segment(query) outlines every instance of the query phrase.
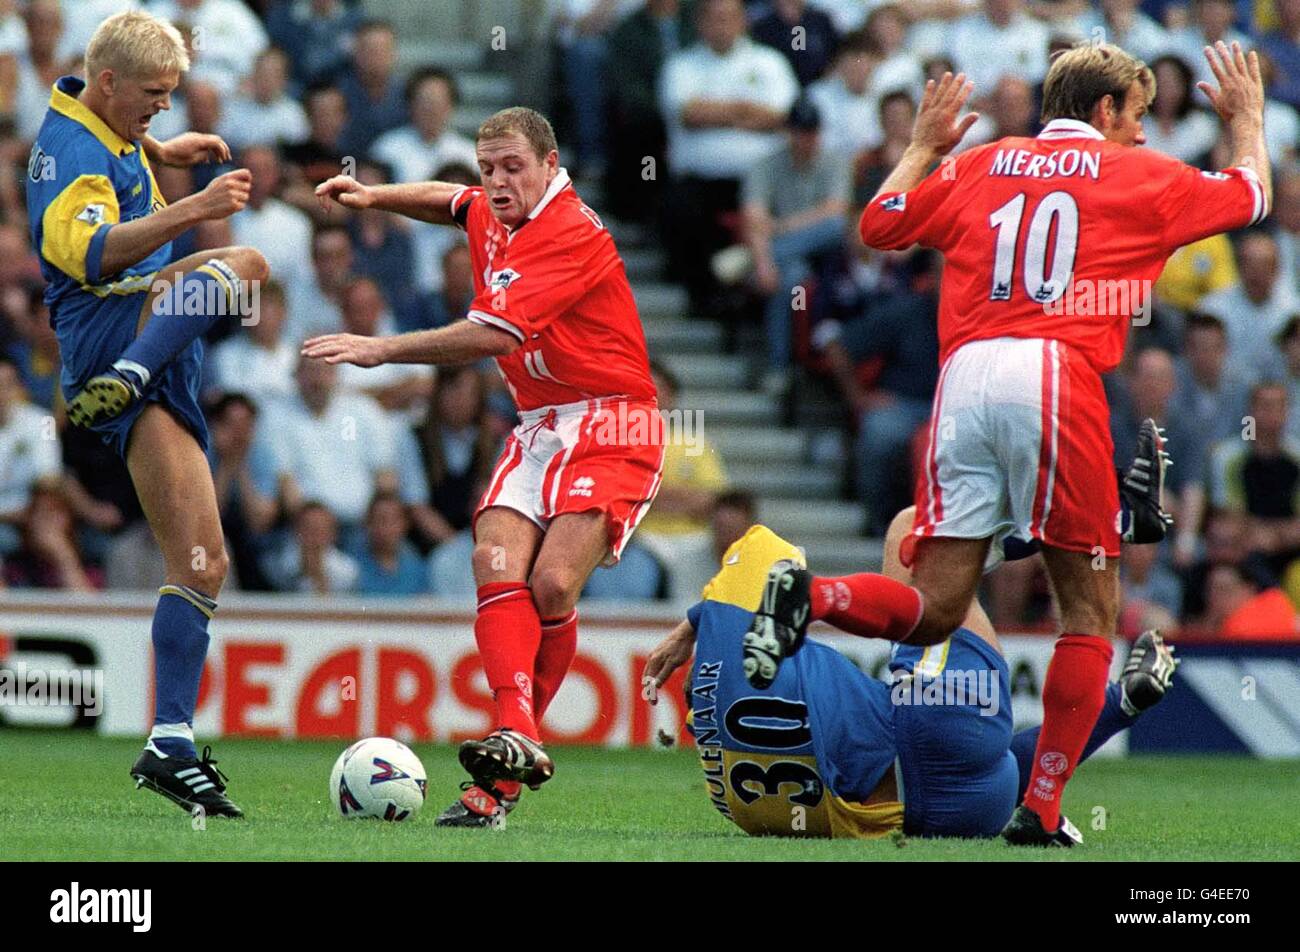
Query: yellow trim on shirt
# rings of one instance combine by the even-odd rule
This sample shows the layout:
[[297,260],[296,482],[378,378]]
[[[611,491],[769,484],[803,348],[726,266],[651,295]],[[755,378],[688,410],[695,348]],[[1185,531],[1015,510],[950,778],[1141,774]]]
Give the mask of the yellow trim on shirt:
[[96,285],[83,285],[81,289],[101,298],[105,298],[111,295],[117,295],[124,296],[152,290],[154,280],[158,272],[151,272],[147,274],[130,275],[114,281]]
[[904,806],[901,802],[893,801],[868,805],[848,802],[837,796],[831,796],[829,803],[829,817],[832,837],[865,839],[880,838],[902,828],[904,819]]
[[799,549],[762,525],[754,525],[730,547],[724,556],[721,569],[705,587],[702,594],[703,599],[734,605],[751,612],[757,609],[761,601],[763,587],[772,564],[782,559],[792,559],[802,566],[806,564],[805,558]]
[[104,120],[78,99],[53,86],[49,105],[53,110],[79,123],[94,135],[114,156],[121,157],[133,153],[136,148],[134,144],[122,138],[107,125]]
[[951,643],[951,639],[947,639],[941,643],[926,647],[921,658],[913,667],[913,674],[933,678],[938,677],[945,669]]
[[[99,174],[82,174],[66,187],[45,209],[42,219],[42,239],[41,254],[47,261],[83,285],[86,280],[86,254],[92,239],[99,228],[119,222],[120,212],[114,187],[109,177]],[[98,212],[87,214],[93,206],[98,206]]]

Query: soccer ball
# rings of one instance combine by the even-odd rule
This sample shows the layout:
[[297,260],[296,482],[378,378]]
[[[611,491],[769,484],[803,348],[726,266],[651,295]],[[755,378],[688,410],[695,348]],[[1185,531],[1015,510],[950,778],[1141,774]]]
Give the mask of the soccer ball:
[[343,818],[369,817],[392,821],[406,820],[418,813],[425,799],[427,787],[427,774],[419,758],[405,745],[391,738],[373,737],[361,740],[348,747],[337,759],[331,772],[329,788],[332,801]]

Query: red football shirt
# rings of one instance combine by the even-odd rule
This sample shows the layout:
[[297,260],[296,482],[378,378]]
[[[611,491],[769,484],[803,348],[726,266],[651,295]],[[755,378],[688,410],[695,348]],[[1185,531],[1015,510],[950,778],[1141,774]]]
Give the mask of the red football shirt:
[[481,187],[468,187],[454,194],[450,204],[452,216],[468,233],[476,293],[468,311],[467,320],[509,332],[522,346],[497,362],[520,411],[602,397],[625,396],[635,399],[655,398],[644,334],[625,270],[612,238],[595,213],[580,201],[565,171],[561,170],[529,217],[511,232],[494,217]]
[[1004,337],[1057,339],[1078,350],[1099,373],[1119,364],[1131,318],[1148,305],[1152,286],[1172,251],[1199,239],[1260,221],[1266,212],[1258,177],[1248,168],[1205,173],[1146,147],[1126,147],[1105,140],[1090,124],[1058,118],[1047,125],[1037,138],[1008,137],[949,158],[911,192],[882,194],[867,205],[859,223],[863,242],[879,249],[903,249],[917,243],[941,251],[945,256],[938,319],[942,361],[968,341]]

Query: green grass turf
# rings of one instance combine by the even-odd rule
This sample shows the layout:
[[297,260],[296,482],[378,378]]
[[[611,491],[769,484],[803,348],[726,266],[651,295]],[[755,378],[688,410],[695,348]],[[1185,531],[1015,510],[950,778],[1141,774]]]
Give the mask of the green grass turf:
[[[429,799],[423,812],[405,823],[340,820],[326,796],[328,774],[343,742],[220,741],[213,752],[231,779],[230,793],[249,815],[245,822],[211,819],[204,831],[193,831],[189,816],[154,793],[135,791],[127,774],[140,742],[61,732],[0,730],[0,860],[339,860],[665,860],[1018,860],[1022,861],[1294,859],[1300,852],[1300,825],[1294,810],[1296,764],[1221,757],[1104,759],[1086,763],[1071,784],[1065,806],[1087,840],[1082,851],[1016,851],[996,841],[922,840],[837,841],[749,838],[717,814],[704,794],[702,775],[691,751],[556,748],[557,776],[541,791],[526,797],[503,831],[436,830],[432,820],[455,796],[463,775],[449,746],[415,746],[429,773]],[[1106,809],[1106,829],[1091,829],[1094,807]]]

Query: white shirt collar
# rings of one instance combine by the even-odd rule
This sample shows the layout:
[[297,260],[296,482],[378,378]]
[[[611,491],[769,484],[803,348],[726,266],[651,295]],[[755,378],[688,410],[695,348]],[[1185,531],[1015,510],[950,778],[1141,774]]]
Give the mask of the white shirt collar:
[[570,185],[570,178],[565,168],[561,167],[538,203],[528,215],[526,220],[534,220],[564,188]]
[[1099,140],[1105,140],[1103,134],[1088,123],[1073,119],[1065,118],[1059,118],[1049,121],[1039,134],[1037,138],[1052,139],[1077,138],[1081,137]]

